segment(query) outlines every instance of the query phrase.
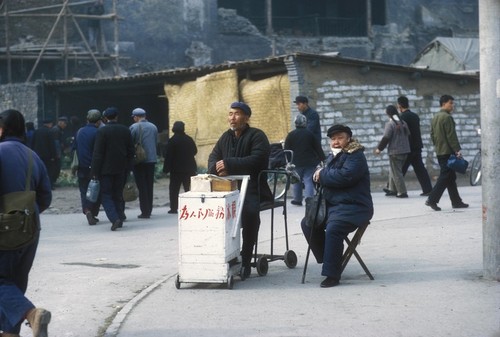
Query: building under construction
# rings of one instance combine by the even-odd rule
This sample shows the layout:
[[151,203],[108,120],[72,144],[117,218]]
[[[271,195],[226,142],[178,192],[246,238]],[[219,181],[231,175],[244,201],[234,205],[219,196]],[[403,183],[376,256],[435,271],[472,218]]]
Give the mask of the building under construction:
[[[47,80],[113,76],[119,72],[118,23],[119,18],[116,11],[116,0],[108,1],[105,8],[102,0],[70,2],[66,0],[28,0],[24,1],[5,0],[0,1],[1,17],[0,31],[5,43],[0,44],[0,84],[5,84],[35,81],[39,79]],[[105,31],[111,36],[106,36]]]

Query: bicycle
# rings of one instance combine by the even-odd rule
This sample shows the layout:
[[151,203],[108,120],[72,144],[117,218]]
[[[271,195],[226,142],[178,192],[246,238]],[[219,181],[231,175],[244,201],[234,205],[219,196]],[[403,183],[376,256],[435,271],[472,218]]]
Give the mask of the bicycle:
[[[275,147],[271,154],[273,157],[270,161],[270,169],[282,172],[277,178],[272,174],[268,174],[267,181],[271,191],[275,191],[274,196],[275,200],[281,199],[289,189],[289,185],[300,181],[300,177],[295,170],[295,166],[293,163],[293,150],[286,150],[283,148],[284,142],[275,144],[271,144],[272,148]],[[290,178],[286,179],[287,174]],[[279,159],[275,158],[279,157]]]
[[[482,166],[481,159],[481,150],[480,148],[477,154],[475,155],[473,160],[471,164],[470,179],[470,185],[473,186],[480,185],[481,183],[481,164]],[[478,134],[480,135],[481,133],[481,129],[477,129]]]

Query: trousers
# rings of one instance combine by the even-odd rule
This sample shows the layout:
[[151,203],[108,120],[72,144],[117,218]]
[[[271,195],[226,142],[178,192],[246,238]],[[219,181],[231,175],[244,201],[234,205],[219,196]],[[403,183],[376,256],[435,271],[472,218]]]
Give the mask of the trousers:
[[446,165],[450,155],[447,155],[443,155],[437,156],[438,161],[440,168],[440,173],[436,183],[431,192],[428,198],[429,201],[435,203],[439,203],[440,200],[445,189],[447,189],[452,205],[460,204],[462,200],[459,194],[456,182],[456,173]]
[[356,230],[358,226],[342,220],[332,219],[329,218],[326,224],[325,230],[319,229],[312,230],[306,223],[305,218],[304,218],[301,223],[303,233],[318,263],[323,263],[321,275],[334,278],[340,281],[342,270],[342,258],[344,250],[344,241],[350,233]]
[[155,162],[151,163],[140,163],[134,166],[133,171],[134,176],[138,190],[139,194],[139,203],[142,216],[143,215],[150,216],[152,212],[153,206],[153,200],[154,178]]
[[0,330],[6,333],[19,334],[22,322],[25,318],[27,312],[35,307],[31,301],[24,296],[28,285],[28,277],[35,257],[38,244],[38,236],[33,243],[23,248],[11,251],[0,251]]
[[423,193],[428,193],[432,190],[432,186],[429,174],[424,164],[422,159],[422,155],[421,151],[413,151],[408,154],[407,158],[402,168],[403,177],[406,173],[410,165],[412,166],[415,174],[418,180],[421,187]]

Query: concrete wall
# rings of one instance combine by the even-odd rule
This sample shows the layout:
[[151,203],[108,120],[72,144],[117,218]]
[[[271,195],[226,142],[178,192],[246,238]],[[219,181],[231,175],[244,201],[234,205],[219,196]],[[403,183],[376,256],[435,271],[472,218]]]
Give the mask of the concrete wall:
[[15,109],[23,113],[26,121],[33,121],[37,126],[38,98],[38,85],[34,83],[24,84],[4,85],[0,86],[0,111],[3,111],[7,109]]
[[[453,115],[457,125],[457,130],[465,158],[471,160],[480,147],[480,138],[475,130],[480,127],[480,106],[479,81],[460,80],[453,76],[443,76],[426,72],[417,79],[412,79],[410,71],[379,69],[371,69],[363,74],[362,66],[343,64],[314,63],[309,61],[299,61],[297,77],[290,77],[290,81],[300,81],[300,83],[291,84],[291,88],[300,87],[301,93],[311,97],[310,105],[318,111],[321,119],[321,126],[323,135],[332,124],[343,123],[349,125],[353,130],[354,134],[366,148],[366,154],[372,175],[386,177],[389,171],[387,150],[380,156],[374,156],[373,151],[382,137],[386,120],[385,107],[390,104],[396,105],[397,96],[406,95],[410,101],[410,109],[420,115],[424,148],[422,154],[430,173],[437,173],[438,166],[430,136],[430,123],[433,116],[439,109],[439,99],[442,94],[449,94],[454,97],[456,105]],[[328,138],[324,137],[322,145],[325,151],[329,150]],[[292,118],[298,113],[294,111]],[[290,96],[294,97],[295,92]]]

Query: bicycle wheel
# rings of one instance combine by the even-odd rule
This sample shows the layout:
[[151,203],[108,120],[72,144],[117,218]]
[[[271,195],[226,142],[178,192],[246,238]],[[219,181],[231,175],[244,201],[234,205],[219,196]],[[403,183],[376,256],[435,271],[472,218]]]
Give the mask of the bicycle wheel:
[[470,182],[471,186],[475,186],[481,184],[481,151],[479,151],[475,156],[473,160],[471,165],[470,178]]
[[273,173],[268,173],[268,177],[267,181],[270,189],[271,191],[274,195],[274,199],[277,200],[283,197],[286,191],[286,178],[280,177],[280,174],[275,177]]

